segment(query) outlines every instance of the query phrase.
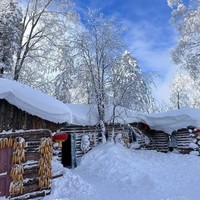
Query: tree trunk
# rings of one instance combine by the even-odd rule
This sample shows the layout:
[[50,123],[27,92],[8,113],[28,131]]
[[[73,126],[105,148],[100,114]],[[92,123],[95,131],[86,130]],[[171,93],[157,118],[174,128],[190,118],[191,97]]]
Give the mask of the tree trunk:
[[105,144],[106,142],[105,132],[106,132],[105,128],[105,124],[104,124],[103,120],[100,120],[99,122],[101,131],[102,139],[102,143]]
[[180,95],[178,91],[177,100],[177,106],[179,110],[180,108]]

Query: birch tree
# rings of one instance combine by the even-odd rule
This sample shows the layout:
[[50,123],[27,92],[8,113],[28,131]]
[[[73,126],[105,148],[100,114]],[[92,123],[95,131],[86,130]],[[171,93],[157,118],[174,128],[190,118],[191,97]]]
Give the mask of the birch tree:
[[105,142],[105,115],[106,95],[106,87],[110,80],[111,71],[115,63],[117,58],[121,55],[123,44],[121,37],[121,33],[122,35],[120,24],[113,18],[106,18],[103,14],[98,11],[89,10],[84,21],[85,29],[78,33],[75,42],[75,46],[79,51],[79,55],[81,58],[81,62],[80,69],[86,71],[82,74],[87,76],[87,82],[90,82],[92,84],[85,84],[91,88],[87,89],[90,90],[92,98],[91,102],[96,103],[99,117],[99,124],[101,129],[102,137],[102,141]]

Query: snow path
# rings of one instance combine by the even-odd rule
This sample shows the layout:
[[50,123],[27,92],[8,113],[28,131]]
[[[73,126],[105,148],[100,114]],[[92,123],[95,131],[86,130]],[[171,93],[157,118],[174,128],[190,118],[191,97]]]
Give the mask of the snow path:
[[166,154],[153,151],[136,151],[125,148],[119,144],[115,145],[109,143],[107,144],[98,146],[83,157],[80,166],[72,170],[66,170],[66,175],[62,178],[55,181],[53,185],[53,191],[51,195],[46,197],[45,199],[74,200],[194,200],[199,199],[199,190],[200,158],[196,156],[188,155],[183,155],[171,153]]

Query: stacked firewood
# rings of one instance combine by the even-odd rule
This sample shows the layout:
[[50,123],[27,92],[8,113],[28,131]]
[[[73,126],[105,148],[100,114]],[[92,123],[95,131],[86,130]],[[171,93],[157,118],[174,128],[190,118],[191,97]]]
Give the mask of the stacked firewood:
[[39,169],[38,173],[40,177],[39,180],[39,186],[41,189],[48,188],[49,188],[51,184],[52,172],[52,161],[53,153],[52,140],[49,138],[43,138],[42,137],[41,142],[39,149],[39,153],[41,154],[41,157],[38,164],[39,165]]
[[12,158],[12,163],[13,165],[10,174],[12,178],[13,181],[11,182],[9,190],[11,196],[16,196],[22,194],[24,189],[23,184],[23,177],[24,171],[22,163],[23,162],[25,161],[25,150],[24,152],[25,144],[25,140],[21,137],[19,137],[15,139],[13,145],[13,150],[14,150]]
[[190,146],[194,151],[191,152],[192,154],[199,155],[200,151],[200,129],[194,129],[192,132],[190,129],[190,133],[191,141]]
[[13,145],[13,139],[11,138],[0,138],[0,149],[10,147],[14,146]]

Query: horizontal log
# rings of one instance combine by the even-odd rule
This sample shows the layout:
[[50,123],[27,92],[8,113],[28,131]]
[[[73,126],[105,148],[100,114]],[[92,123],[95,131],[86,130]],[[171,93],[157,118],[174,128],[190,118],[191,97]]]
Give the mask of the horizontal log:
[[38,178],[39,178],[38,174],[37,177],[33,178],[30,178],[24,179],[23,183],[24,187],[25,187],[36,184],[38,185],[39,183]]
[[30,193],[26,193],[26,194],[15,197],[9,198],[12,200],[25,200],[29,199],[40,198],[44,196],[49,195],[51,192],[51,190],[49,189],[46,190],[38,191]]
[[23,176],[24,179],[31,179],[38,178],[39,177],[38,172],[32,172],[34,173],[26,174],[26,172]]
[[51,135],[49,131],[50,130],[41,130],[33,131],[31,130],[27,132],[19,132],[17,131],[12,133],[6,134],[1,134],[2,139],[3,138],[10,137],[14,138],[17,137],[22,137],[26,139],[26,141],[30,141],[33,140],[33,141],[37,138],[48,137],[52,136]]
[[24,178],[28,178],[30,175],[34,174],[38,174],[38,171],[39,167],[37,166],[35,166],[31,168],[24,168]]
[[40,190],[39,185],[38,183],[36,183],[29,185],[25,185],[24,188],[24,194],[27,193],[28,193]]
[[26,161],[29,160],[39,160],[40,158],[40,153],[38,152],[25,152],[25,157]]

